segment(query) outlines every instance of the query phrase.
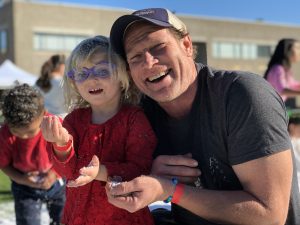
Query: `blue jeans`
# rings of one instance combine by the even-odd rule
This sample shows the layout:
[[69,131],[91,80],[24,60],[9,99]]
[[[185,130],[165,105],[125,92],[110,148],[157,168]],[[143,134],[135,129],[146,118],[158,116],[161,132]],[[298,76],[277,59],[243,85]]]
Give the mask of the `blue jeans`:
[[16,183],[12,181],[12,192],[14,199],[15,205],[16,225],[41,225],[41,212],[42,204],[45,202],[49,213],[50,221],[50,225],[59,225],[61,220],[62,213],[65,201],[65,184],[61,182],[56,181],[50,189],[46,190],[41,189],[37,189],[22,185]]

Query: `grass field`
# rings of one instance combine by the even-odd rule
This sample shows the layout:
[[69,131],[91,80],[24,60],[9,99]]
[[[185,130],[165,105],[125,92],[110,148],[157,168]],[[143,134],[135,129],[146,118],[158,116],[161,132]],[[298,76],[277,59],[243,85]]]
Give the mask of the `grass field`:
[[4,201],[11,200],[12,200],[12,196],[10,190],[10,183],[11,183],[9,178],[0,170],[0,203]]

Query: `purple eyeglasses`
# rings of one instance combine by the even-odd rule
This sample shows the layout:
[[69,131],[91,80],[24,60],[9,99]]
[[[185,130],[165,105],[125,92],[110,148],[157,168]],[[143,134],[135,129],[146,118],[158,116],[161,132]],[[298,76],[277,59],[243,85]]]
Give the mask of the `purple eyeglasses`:
[[99,78],[101,78],[103,79],[111,76],[114,69],[115,69],[115,65],[106,61],[101,61],[94,66],[90,68],[83,67],[82,70],[78,71],[76,69],[72,69],[66,73],[68,77],[76,82],[82,82],[86,80],[91,75],[93,75]]

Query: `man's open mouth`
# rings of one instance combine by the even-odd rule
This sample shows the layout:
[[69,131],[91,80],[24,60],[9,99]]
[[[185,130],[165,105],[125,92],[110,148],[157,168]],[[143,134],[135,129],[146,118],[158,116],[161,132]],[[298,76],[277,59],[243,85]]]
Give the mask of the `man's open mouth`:
[[155,83],[160,81],[166,77],[171,71],[171,69],[170,69],[166,71],[164,71],[154,76],[147,78],[147,82],[148,81],[152,83]]

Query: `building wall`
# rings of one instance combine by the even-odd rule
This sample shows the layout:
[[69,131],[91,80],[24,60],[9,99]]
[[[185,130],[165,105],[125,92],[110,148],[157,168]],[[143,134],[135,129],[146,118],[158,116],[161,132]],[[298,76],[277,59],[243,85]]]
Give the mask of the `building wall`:
[[0,65],[5,59],[9,59],[13,61],[14,61],[14,35],[13,26],[14,28],[13,22],[13,18],[12,20],[13,14],[13,9],[12,4],[6,4],[2,6],[4,7],[0,7],[0,30],[4,30],[7,31],[7,38],[9,41],[8,40],[7,52],[5,53],[0,54]]
[[[300,35],[300,27],[270,24],[258,22],[254,23],[225,20],[215,20],[198,17],[192,17],[187,16],[181,18],[187,25],[191,34],[193,41],[204,41],[207,45],[207,52],[208,64],[217,68],[220,68],[234,70],[246,70],[254,72],[254,73],[263,74],[266,68],[269,58],[265,58],[252,60],[238,59],[217,59],[212,56],[212,45],[214,41],[236,41],[245,43],[249,42],[250,43],[254,42],[260,44],[276,45],[279,39],[286,37],[299,39]],[[299,79],[300,77],[300,65],[296,65],[294,69],[299,72]]]
[[[3,55],[0,54],[0,63],[6,58],[11,59],[20,67],[34,74],[38,75],[42,64],[51,54],[62,53],[69,55],[69,51],[62,52],[52,51],[40,51],[34,50],[33,41],[34,33],[38,32],[81,35],[93,36],[98,34],[105,35],[109,35],[110,28],[114,20],[118,17],[131,11],[103,8],[99,8],[67,4],[38,3],[24,0],[14,0],[13,4],[9,3],[0,8],[0,27],[7,27],[9,34],[9,48],[7,54]],[[250,60],[240,59],[223,59],[214,58],[212,54],[212,46],[215,41],[237,41],[245,43],[249,43],[253,42],[262,44],[275,45],[280,38],[287,37],[300,38],[300,27],[274,24],[267,24],[260,22],[246,22],[193,16],[178,14],[179,17],[186,23],[191,35],[193,41],[200,42],[205,46],[207,53],[207,63],[213,67],[234,70],[247,70],[259,74],[263,74],[269,58],[262,58]],[[300,78],[300,64],[294,67],[297,78]]]
[[35,32],[43,32],[57,34],[57,33],[68,35],[68,34],[94,36],[98,34],[108,36],[112,22],[119,16],[125,12],[118,11],[104,10],[88,8],[82,8],[74,6],[47,4],[36,4],[25,2],[18,2],[15,6],[14,18],[15,22],[15,56],[16,54],[15,63],[25,69],[35,74],[38,74],[41,64],[51,55],[57,53],[64,53],[68,56],[69,52],[63,52],[35,51],[33,47],[33,37]]

